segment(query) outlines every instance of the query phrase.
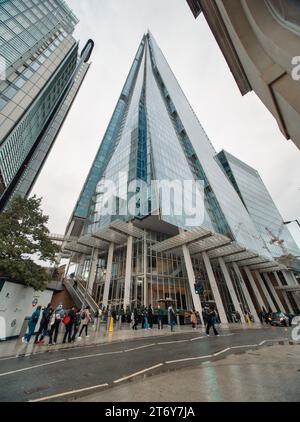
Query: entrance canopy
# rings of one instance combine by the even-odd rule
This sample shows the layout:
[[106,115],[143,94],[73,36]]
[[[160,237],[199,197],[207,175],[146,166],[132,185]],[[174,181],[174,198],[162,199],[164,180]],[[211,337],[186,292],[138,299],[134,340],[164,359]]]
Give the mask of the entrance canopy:
[[[256,270],[262,272],[279,271],[287,268],[271,258],[260,255],[256,252],[247,248],[236,241],[232,241],[229,237],[213,232],[203,227],[198,227],[191,230],[181,230],[181,232],[172,236],[165,240],[152,245],[151,249],[156,252],[161,253],[171,252],[183,256],[182,246],[187,246],[191,256],[196,257],[205,251],[211,260],[223,258],[226,263],[235,263],[240,267],[248,266],[250,270]],[[87,234],[81,237],[71,241],[67,238],[63,238],[63,252],[70,252],[91,255],[93,249],[96,248],[100,251],[107,251],[111,242],[117,245],[125,245],[129,235],[137,239],[144,237],[144,231],[142,226],[142,222],[139,221],[138,228],[135,222],[128,222],[116,220],[108,226],[97,231],[91,234]]]

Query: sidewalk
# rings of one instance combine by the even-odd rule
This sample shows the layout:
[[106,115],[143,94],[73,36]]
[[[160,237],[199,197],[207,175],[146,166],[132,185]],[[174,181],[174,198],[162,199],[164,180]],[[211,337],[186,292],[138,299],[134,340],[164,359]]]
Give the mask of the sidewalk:
[[[28,355],[64,349],[71,349],[84,346],[90,346],[100,344],[108,344],[118,342],[141,339],[145,339],[157,336],[163,336],[163,337],[175,335],[191,333],[191,334],[204,333],[205,329],[200,327],[195,330],[189,325],[185,326],[177,326],[172,333],[167,325],[162,331],[155,327],[151,330],[138,329],[137,331],[133,331],[128,324],[123,324],[120,329],[116,323],[113,333],[109,333],[106,324],[102,324],[89,325],[89,333],[90,337],[86,338],[83,334],[82,340],[78,340],[74,343],[68,344],[62,344],[65,328],[61,325],[57,344],[52,346],[48,345],[49,338],[45,337],[45,345],[34,345],[34,337],[32,337],[30,344],[23,344],[21,339],[4,341],[0,342],[0,359],[3,358]],[[253,324],[249,326],[245,324],[221,324],[219,327],[220,330],[240,330],[259,329],[267,327],[260,324]]]
[[142,376],[134,382],[129,382],[101,392],[94,393],[84,397],[68,400],[79,402],[170,402],[264,402],[300,402],[299,345],[289,346],[274,345],[257,350],[251,350],[241,354],[233,354],[215,362],[206,362],[192,368],[185,368],[150,376]]

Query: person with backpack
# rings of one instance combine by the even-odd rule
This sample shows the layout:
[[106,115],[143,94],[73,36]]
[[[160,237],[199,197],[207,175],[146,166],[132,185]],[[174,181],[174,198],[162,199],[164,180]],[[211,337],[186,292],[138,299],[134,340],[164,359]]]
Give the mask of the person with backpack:
[[[51,326],[50,333],[49,345],[52,345],[57,343],[57,339],[59,331],[60,324],[64,317],[65,312],[64,312],[62,304],[59,304],[53,313],[51,318],[50,325]],[[53,339],[53,333],[54,335],[54,342]]]
[[43,308],[40,306],[38,306],[36,310],[33,313],[29,321],[28,326],[28,333],[22,338],[22,342],[27,344],[29,343],[32,336],[34,335],[36,326],[40,317],[41,309]]
[[68,336],[68,343],[71,343],[72,339],[72,334],[75,317],[75,308],[73,307],[65,316],[63,320],[63,324],[65,324],[65,334],[63,340],[63,344],[65,344]]
[[[35,338],[35,344],[40,344],[42,343],[44,338],[48,333],[48,328],[50,321],[52,313],[53,315],[53,310],[51,306],[51,304],[50,302],[46,308],[44,308],[41,321],[40,326]],[[39,336],[41,336],[40,338],[39,340]]]
[[90,311],[90,306],[86,306],[81,315],[82,324],[78,339],[79,340],[83,339],[82,338],[81,336],[84,329],[85,329],[86,337],[87,338],[89,337],[88,332],[88,325],[92,319]]

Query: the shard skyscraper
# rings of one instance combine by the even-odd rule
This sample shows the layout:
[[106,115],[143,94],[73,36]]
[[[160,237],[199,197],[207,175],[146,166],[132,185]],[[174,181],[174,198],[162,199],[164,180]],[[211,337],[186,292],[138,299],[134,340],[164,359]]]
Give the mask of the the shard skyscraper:
[[[225,323],[235,321],[238,314],[245,323],[249,312],[258,321],[258,313],[264,310],[296,311],[299,305],[297,273],[274,259],[265,239],[252,219],[235,186],[221,164],[216,152],[178,83],[163,54],[152,35],[148,33],[143,37],[115,110],[67,228],[64,250],[71,253],[71,262],[77,263],[76,276],[81,282],[82,295],[93,305],[111,306],[119,308],[138,307],[171,302],[182,312],[195,308],[200,314],[204,305],[210,304],[216,307],[221,321]],[[201,285],[200,292],[194,288],[196,280]]]

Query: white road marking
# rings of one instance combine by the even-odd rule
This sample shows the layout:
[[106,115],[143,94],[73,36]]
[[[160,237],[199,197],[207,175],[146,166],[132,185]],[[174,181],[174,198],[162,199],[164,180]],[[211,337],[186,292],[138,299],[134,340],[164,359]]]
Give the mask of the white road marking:
[[173,344],[178,343],[182,343],[190,341],[188,340],[181,340],[177,341],[163,342],[157,343],[157,345]]
[[38,402],[50,400],[52,399],[61,397],[78,393],[86,391],[88,391],[104,387],[106,387],[110,384],[105,383],[105,384],[98,385],[90,387],[80,389],[62,393],[54,395],[48,396],[42,398],[31,400],[28,401],[30,402]]
[[81,356],[69,358],[66,360],[73,360],[84,359],[100,356],[110,355],[123,353],[123,351],[118,351],[114,352],[108,352],[96,354]]
[[205,359],[213,357],[213,355],[205,355],[207,356],[203,356],[188,358],[181,359],[169,361],[164,362],[167,364],[182,362],[186,361],[195,360]]
[[155,369],[161,366],[163,366],[163,363],[159,363],[161,364],[158,364],[149,368],[147,368],[138,372],[134,373],[130,375],[114,381],[115,384],[119,383],[123,381],[134,377],[147,372],[151,370]]
[[132,351],[146,348],[155,346],[157,344],[155,343],[147,345],[146,345],[130,349],[127,349],[123,352],[128,352]]
[[200,339],[207,338],[206,336],[199,336],[201,337],[197,337],[190,340],[191,341],[195,341]]
[[223,349],[222,351],[215,353],[214,352],[214,356],[217,356],[226,352],[227,351],[228,351],[232,348],[228,347],[230,348]]
[[13,374],[15,373],[22,372],[30,370],[41,367],[46,366],[52,365],[66,361],[66,359],[63,359],[56,361],[42,364],[33,366],[20,369],[0,374],[0,377]]
[[256,347],[259,345],[257,344],[250,344],[252,345],[248,345],[232,346],[231,349],[245,348],[250,347]]

